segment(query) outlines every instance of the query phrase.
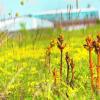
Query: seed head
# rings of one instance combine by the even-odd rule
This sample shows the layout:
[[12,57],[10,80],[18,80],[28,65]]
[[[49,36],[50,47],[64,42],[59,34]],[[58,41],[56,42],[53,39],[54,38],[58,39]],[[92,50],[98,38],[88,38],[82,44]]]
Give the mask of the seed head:
[[64,35],[62,34],[60,34],[58,38],[58,41],[62,43],[63,43],[64,39]]
[[65,58],[67,63],[68,61],[70,64],[70,58],[68,52],[66,52],[66,57]]
[[63,44],[64,40],[64,35],[60,34],[58,38],[57,45],[60,50],[63,50],[65,48],[66,44]]
[[94,42],[91,36],[88,36],[86,39],[86,45],[85,43],[84,48],[86,48],[88,50],[92,50],[93,48],[93,42]]
[[94,45],[95,51],[96,53],[100,53],[100,34],[97,35],[97,40],[93,42],[93,47]]
[[54,47],[56,43],[56,41],[55,40],[51,40],[50,45],[52,47]]

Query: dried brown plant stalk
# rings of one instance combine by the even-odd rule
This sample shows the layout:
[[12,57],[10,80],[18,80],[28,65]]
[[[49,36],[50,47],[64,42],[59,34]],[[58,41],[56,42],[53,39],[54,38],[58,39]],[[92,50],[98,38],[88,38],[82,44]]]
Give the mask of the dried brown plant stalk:
[[[67,84],[71,84],[69,85],[73,86],[74,78],[74,69],[75,65],[73,59],[70,59],[68,52],[66,52],[66,58],[65,58],[67,65],[67,79],[66,77]],[[71,67],[71,71],[72,75],[71,81],[70,82],[69,77],[70,71],[69,73],[70,69]]]
[[52,40],[47,48],[46,52],[45,65],[47,65],[49,68],[49,72],[52,72],[50,71],[51,67],[50,69],[51,63],[51,51],[54,46],[55,46],[56,42],[55,40]]
[[67,78],[66,79],[68,85],[69,83],[69,76],[70,64],[70,58],[68,52],[66,52],[66,58],[65,58],[67,65]]
[[61,34],[60,34],[57,40],[57,45],[61,53],[60,60],[60,79],[62,79],[62,62],[63,52],[64,47],[65,49],[66,44],[62,43],[64,42],[64,36]]
[[96,82],[97,94],[99,94],[100,97],[100,34],[97,35],[97,40],[95,41],[94,42],[95,51],[97,55],[97,77]]
[[93,40],[89,35],[86,39],[86,44],[83,46],[88,50],[89,54],[89,65],[91,78],[91,84],[92,94],[94,91],[94,72],[92,58],[92,51],[94,47],[93,46]]

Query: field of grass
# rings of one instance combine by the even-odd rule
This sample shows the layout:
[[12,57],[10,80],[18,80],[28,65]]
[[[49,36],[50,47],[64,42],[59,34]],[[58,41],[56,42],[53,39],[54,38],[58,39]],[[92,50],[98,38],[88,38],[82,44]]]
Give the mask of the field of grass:
[[[29,31],[21,30],[21,32],[11,33],[14,34],[13,37],[9,38],[6,35],[6,33],[1,33],[0,36],[0,40],[2,40],[2,34],[6,36],[3,38],[7,40],[5,42],[1,44],[0,49],[0,97],[5,99],[8,100],[68,100],[90,100],[91,96],[91,92],[90,73],[88,61],[88,52],[84,48],[83,46],[85,42],[85,38],[90,34],[94,38],[96,38],[97,33],[100,32],[100,25],[95,25],[97,26],[92,26],[85,29],[78,30],[72,31],[63,30],[55,29],[45,29],[33,31]],[[48,46],[51,40],[57,39],[60,33],[64,33],[64,41],[66,44],[66,46],[63,53],[63,68],[62,73],[63,71],[62,81],[60,81],[59,71],[60,65],[60,52],[56,45],[51,52],[51,73],[49,73],[49,68],[45,64],[46,49]],[[66,67],[67,67],[65,59],[65,52],[69,52],[70,57],[74,59],[75,67],[75,72],[74,87],[70,87],[66,82],[66,76],[67,72]],[[58,74],[56,87],[54,84],[54,79],[53,74],[52,72],[55,67],[56,69]],[[96,55],[93,51],[93,57],[95,73],[95,78],[96,76]]]

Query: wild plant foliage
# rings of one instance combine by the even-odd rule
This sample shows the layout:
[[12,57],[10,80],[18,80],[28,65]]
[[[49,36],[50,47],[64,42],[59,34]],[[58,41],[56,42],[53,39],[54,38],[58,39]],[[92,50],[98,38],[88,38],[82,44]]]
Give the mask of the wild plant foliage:
[[[88,50],[89,54],[89,65],[91,77],[91,88],[93,93],[94,91],[95,89],[96,91],[97,93],[100,97],[100,34],[98,34],[97,37],[97,39],[95,40],[92,39],[92,37],[87,37],[86,40],[86,44],[83,46]],[[97,57],[97,69],[96,67],[97,72],[96,85],[95,85],[94,82],[95,81],[94,78],[94,69],[93,71],[94,66],[93,68],[92,54],[93,49],[95,49],[95,50]],[[96,90],[95,87],[95,86],[96,86]]]

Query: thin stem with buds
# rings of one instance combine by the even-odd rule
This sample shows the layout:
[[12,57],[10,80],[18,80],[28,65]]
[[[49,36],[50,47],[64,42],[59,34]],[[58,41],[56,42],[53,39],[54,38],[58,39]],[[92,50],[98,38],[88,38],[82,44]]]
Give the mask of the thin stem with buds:
[[94,92],[94,73],[92,59],[92,51],[94,47],[93,46],[93,41],[91,37],[90,36],[86,38],[86,44],[83,46],[88,50],[89,54],[89,65],[91,78],[91,88],[93,94]]
[[97,35],[97,39],[98,40],[94,41],[94,45],[95,51],[97,55],[97,76],[96,83],[97,93],[100,97],[100,34]]
[[63,49],[64,49],[66,45],[62,43],[64,42],[64,36],[61,34],[60,34],[57,40],[57,45],[59,49],[61,54],[60,57],[60,80],[62,80],[62,61],[63,53]]

